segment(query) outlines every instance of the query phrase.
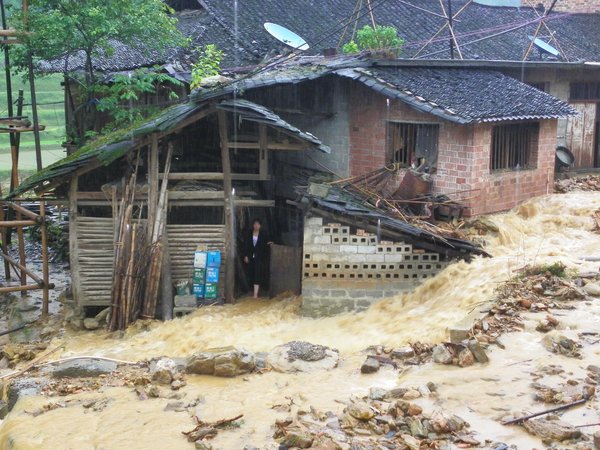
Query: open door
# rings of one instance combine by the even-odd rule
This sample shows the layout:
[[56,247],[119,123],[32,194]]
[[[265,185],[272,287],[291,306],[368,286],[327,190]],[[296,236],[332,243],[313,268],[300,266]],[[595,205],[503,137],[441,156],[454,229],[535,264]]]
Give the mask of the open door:
[[299,296],[301,292],[302,258],[302,247],[287,246],[272,244],[271,248],[270,267],[270,296],[273,297],[285,292],[289,292]]

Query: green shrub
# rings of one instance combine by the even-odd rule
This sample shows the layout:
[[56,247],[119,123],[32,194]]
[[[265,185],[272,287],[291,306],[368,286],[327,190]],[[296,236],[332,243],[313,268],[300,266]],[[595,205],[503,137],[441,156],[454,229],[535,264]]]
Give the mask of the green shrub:
[[389,26],[376,25],[375,27],[366,25],[357,32],[356,36],[356,40],[352,40],[343,46],[342,51],[348,54],[355,53],[362,51],[382,52],[387,56],[395,57],[399,55],[402,47],[405,41],[399,37],[396,28]]

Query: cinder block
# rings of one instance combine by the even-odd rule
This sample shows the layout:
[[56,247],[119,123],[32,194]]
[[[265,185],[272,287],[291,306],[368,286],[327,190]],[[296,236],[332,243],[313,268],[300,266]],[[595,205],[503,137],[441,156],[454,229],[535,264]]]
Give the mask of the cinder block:
[[401,243],[395,245],[395,252],[398,253],[406,253],[404,254],[412,253],[413,249],[411,245]]
[[368,241],[369,245],[378,245],[377,236],[371,235],[369,236],[368,237]]
[[323,223],[323,219],[320,217],[311,217],[305,220],[305,225],[317,227],[322,227]]
[[340,234],[348,236],[350,235],[350,227],[346,226],[341,226],[340,229]]
[[322,253],[326,253],[334,255],[339,253],[340,251],[340,245],[334,244],[326,244],[321,246],[320,250]]
[[322,236],[315,236],[314,239],[314,243],[317,244],[331,244],[332,242],[332,240],[331,235],[324,235]]
[[345,253],[357,253],[358,251],[358,247],[355,245],[340,245],[340,252]]
[[377,246],[377,251],[378,253],[387,254],[394,254],[395,252],[395,245],[393,244],[389,244],[381,245],[381,244]]
[[365,260],[368,262],[385,262],[385,255],[380,253],[375,253],[377,254],[366,254],[365,256]]
[[421,256],[421,260],[424,261],[437,262],[439,259],[439,255],[436,253],[426,253],[422,255]]
[[366,254],[376,254],[377,250],[377,247],[375,246],[363,245],[359,245],[358,248],[357,252],[359,253]]
[[342,235],[332,235],[331,238],[331,242],[334,244],[349,244],[350,242],[350,237],[347,235]]
[[404,257],[404,255],[400,254],[385,254],[384,257],[384,262],[389,263],[399,263],[403,261]]
[[318,262],[328,262],[330,261],[332,257],[330,254],[324,253],[313,253],[311,256],[311,261]]
[[318,244],[305,244],[303,247],[304,252],[307,253],[317,253],[322,251],[322,246]]

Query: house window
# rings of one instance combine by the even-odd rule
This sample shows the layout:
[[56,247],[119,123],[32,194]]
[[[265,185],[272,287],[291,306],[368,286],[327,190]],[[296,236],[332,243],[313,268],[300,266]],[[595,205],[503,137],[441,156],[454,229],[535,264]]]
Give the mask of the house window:
[[424,163],[430,167],[436,167],[437,163],[439,128],[439,124],[408,123],[398,122],[388,122],[388,150],[389,160],[394,163],[398,163],[404,166],[408,166],[414,163],[418,165]]
[[535,167],[537,152],[539,128],[539,123],[516,123],[518,124],[499,125],[494,127],[492,134],[490,168],[491,171],[509,170],[515,170]]
[[570,84],[570,101],[600,101],[600,82],[575,82]]
[[532,87],[546,93],[548,92],[548,83],[546,82],[529,82],[531,83],[526,83],[528,84]]

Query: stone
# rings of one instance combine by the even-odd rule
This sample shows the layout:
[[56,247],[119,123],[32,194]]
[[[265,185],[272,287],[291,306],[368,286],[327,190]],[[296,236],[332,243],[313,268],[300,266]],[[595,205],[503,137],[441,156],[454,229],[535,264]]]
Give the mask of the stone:
[[380,364],[378,360],[374,358],[370,357],[367,357],[367,358],[361,367],[361,373],[366,374],[377,372],[380,368]]
[[403,399],[408,400],[413,400],[421,397],[421,393],[418,390],[414,389],[410,389],[406,391],[402,397]]
[[100,325],[98,320],[94,318],[85,318],[83,321],[83,327],[87,330],[94,330],[99,329]]
[[412,450],[419,450],[420,448],[420,441],[414,437],[410,435],[406,434],[401,435],[401,437],[404,442],[409,449]]
[[10,411],[21,397],[30,396],[36,396],[40,394],[43,387],[48,384],[48,380],[45,378],[18,378],[10,381],[6,397],[8,404],[8,410]]
[[380,401],[384,400],[384,399],[388,393],[388,390],[383,388],[371,387],[369,391],[369,399],[376,401]]
[[397,348],[392,350],[390,357],[398,359],[410,358],[416,355],[412,347],[403,347],[401,348]]
[[416,416],[421,414],[423,410],[421,406],[412,403],[410,404],[409,405],[407,411],[408,415],[412,416]]
[[595,283],[589,283],[584,286],[583,287],[583,291],[587,294],[591,296],[598,297],[600,297],[600,285],[599,285]]
[[600,450],[600,431],[596,431],[593,435],[593,439],[594,447],[596,450]]
[[9,411],[8,404],[6,401],[2,400],[0,400],[0,420],[2,420],[5,418]]
[[523,425],[528,432],[541,438],[543,442],[556,441],[562,441],[581,437],[581,431],[569,424],[561,420],[536,419],[534,420],[529,420],[524,422]]
[[372,408],[366,403],[362,402],[354,403],[348,407],[348,414],[356,419],[360,420],[367,421],[371,419],[376,415]]
[[160,359],[151,363],[150,368],[150,373],[152,381],[159,384],[170,385],[174,379],[175,375],[177,372],[177,367],[176,362],[169,358],[160,358]]
[[214,371],[215,364],[214,363],[215,355],[211,353],[207,352],[201,352],[193,355],[188,359],[186,366],[186,372],[189,373],[203,375],[212,375]]
[[183,380],[174,380],[171,384],[171,389],[174,390],[178,390],[184,387],[187,383]]
[[203,440],[199,440],[195,442],[195,449],[198,450],[211,450],[213,449],[212,445],[202,441]]
[[339,352],[330,348],[301,341],[293,341],[274,348],[267,356],[266,363],[268,367],[275,371],[284,373],[307,372],[318,370],[330,370],[338,366],[339,358]]
[[97,377],[102,374],[107,374],[116,370],[118,366],[117,362],[90,358],[79,358],[58,363],[53,366],[49,366],[43,371],[50,371],[53,377],[60,378],[71,377],[69,378],[88,377]]
[[102,322],[106,322],[111,308],[109,306],[101,311],[94,317],[99,323]]
[[445,345],[439,344],[434,346],[432,352],[433,359],[435,363],[442,364],[452,364],[453,356],[449,349]]
[[281,445],[287,448],[289,447],[294,448],[311,448],[313,441],[313,437],[309,434],[305,432],[299,431],[289,431],[284,437]]
[[410,433],[412,436],[419,437],[427,437],[428,432],[422,421],[416,418],[411,418],[413,419],[406,419],[409,421],[409,425]]
[[461,367],[467,367],[473,365],[475,361],[475,358],[472,352],[467,348],[466,348],[461,351],[460,352],[458,356],[458,365]]

